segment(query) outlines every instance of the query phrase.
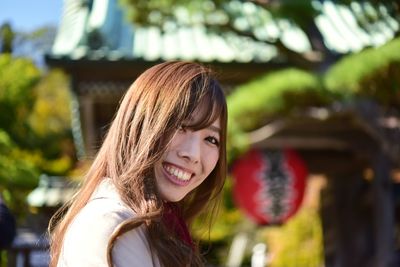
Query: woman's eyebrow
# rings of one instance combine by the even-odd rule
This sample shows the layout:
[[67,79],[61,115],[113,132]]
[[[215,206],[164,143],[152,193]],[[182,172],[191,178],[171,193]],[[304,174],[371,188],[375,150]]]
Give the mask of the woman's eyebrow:
[[[221,133],[221,129],[219,127],[212,125],[211,125],[206,128],[214,132],[219,134]],[[194,120],[193,116],[191,115],[189,115],[188,118],[189,121],[193,122]]]
[[212,125],[211,125],[207,127],[208,129],[219,134],[220,134],[221,130],[219,127]]

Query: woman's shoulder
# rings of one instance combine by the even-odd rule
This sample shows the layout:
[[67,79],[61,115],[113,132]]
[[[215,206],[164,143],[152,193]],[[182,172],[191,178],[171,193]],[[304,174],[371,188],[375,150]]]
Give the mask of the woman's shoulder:
[[118,225],[124,221],[131,218],[136,216],[134,212],[129,208],[115,199],[105,198],[98,198],[90,200],[76,216],[71,224],[71,228],[77,227],[81,228],[83,227],[87,227],[91,230],[103,230],[107,231],[108,230],[112,231]]
[[[89,202],[77,215],[68,227],[67,231],[64,238],[63,246],[58,266],[96,266],[103,267],[107,266],[107,262],[106,258],[107,252],[107,247],[110,237],[118,225],[131,216],[131,214],[128,209],[122,206],[114,200],[110,199],[94,199]],[[135,231],[144,231],[138,229]]]
[[[107,248],[110,238],[114,231],[122,222],[135,216],[134,212],[121,202],[119,198],[114,197],[107,192],[107,194],[102,194],[97,191],[88,203],[78,214],[69,226],[65,236],[62,252],[60,258],[59,267],[64,266],[96,266],[103,267],[107,266]],[[136,266],[152,266],[151,255],[144,228],[143,226],[133,229],[117,239],[113,251],[113,257],[115,262],[115,266],[121,267],[130,266],[135,255],[143,259],[143,265]]]
[[100,231],[112,232],[116,226],[126,220],[136,216],[135,212],[126,205],[121,199],[115,188],[112,184],[111,180],[107,178],[98,186],[89,201],[76,216],[70,226],[72,232],[76,226],[78,228],[87,228],[92,231],[97,231],[97,235]]

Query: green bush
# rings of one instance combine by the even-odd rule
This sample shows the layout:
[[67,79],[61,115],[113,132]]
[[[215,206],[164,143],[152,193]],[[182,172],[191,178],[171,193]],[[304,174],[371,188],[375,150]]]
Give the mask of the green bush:
[[318,267],[323,266],[323,240],[321,223],[317,211],[309,207],[300,210],[298,214],[290,220],[285,225],[278,227],[266,228],[263,234],[266,238],[272,260],[269,266],[272,267]]
[[292,110],[296,108],[312,105],[319,105],[326,104],[329,98],[326,93],[322,88],[318,79],[315,75],[301,70],[293,69],[288,69],[268,74],[258,79],[237,88],[232,94],[228,96],[228,106],[230,119],[236,124],[240,125],[240,128],[246,131],[255,129],[263,125],[266,119]]
[[397,38],[379,48],[369,48],[357,54],[349,55],[331,67],[324,77],[324,86],[332,93],[339,96],[343,96],[348,100],[357,97],[364,97],[373,99],[383,104],[396,105],[400,105],[400,38]]

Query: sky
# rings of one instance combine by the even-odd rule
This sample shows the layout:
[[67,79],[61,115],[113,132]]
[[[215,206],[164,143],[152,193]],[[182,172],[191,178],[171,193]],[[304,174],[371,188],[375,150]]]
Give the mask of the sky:
[[0,0],[0,25],[7,21],[11,23],[12,28],[16,31],[24,31],[28,32],[38,28],[42,26],[51,25],[58,26],[60,19],[62,10],[63,0]]

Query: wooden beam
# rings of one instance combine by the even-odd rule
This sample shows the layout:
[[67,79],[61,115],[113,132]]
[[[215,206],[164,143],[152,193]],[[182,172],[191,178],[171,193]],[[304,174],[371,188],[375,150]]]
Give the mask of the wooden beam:
[[372,138],[376,141],[382,152],[383,153],[392,161],[396,164],[400,164],[400,152],[397,144],[396,143],[392,143],[382,131],[385,129],[379,129],[376,125],[366,122],[364,119],[360,118],[355,118],[356,123]]
[[320,137],[315,137],[311,138],[307,137],[299,137],[291,136],[289,137],[273,137],[257,142],[252,143],[253,147],[258,147],[275,149],[288,148],[299,149],[322,150],[328,149],[341,151],[351,149],[351,147],[347,142],[332,138]]

